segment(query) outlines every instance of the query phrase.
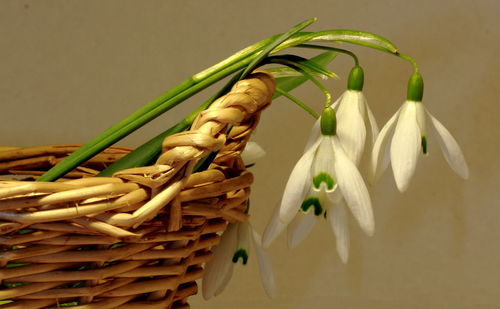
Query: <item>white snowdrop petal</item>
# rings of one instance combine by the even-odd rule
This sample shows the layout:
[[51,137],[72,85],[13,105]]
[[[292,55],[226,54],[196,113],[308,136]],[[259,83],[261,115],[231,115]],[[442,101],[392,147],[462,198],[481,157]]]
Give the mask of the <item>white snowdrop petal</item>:
[[418,126],[419,126],[421,138],[423,136],[427,136],[426,123],[426,117],[425,108],[422,102],[415,102],[416,114],[416,118]]
[[320,138],[306,151],[296,164],[291,173],[285,188],[279,212],[279,217],[282,222],[286,224],[290,222],[296,214],[299,209],[305,194],[309,188],[311,181],[310,171],[316,151],[321,140]]
[[334,233],[336,240],[336,245],[337,251],[343,263],[347,263],[349,255],[350,240],[350,236],[348,226],[348,219],[345,208],[344,202],[343,201],[335,205],[330,208],[327,213],[327,219]]
[[330,107],[334,109],[336,113],[338,110],[340,101],[341,101],[345,93],[345,92],[333,103],[332,103]]
[[262,283],[267,295],[271,298],[276,298],[276,283],[269,256],[262,247],[261,242],[261,237],[256,231],[252,229],[252,234],[253,244],[256,254],[260,272],[261,280]]
[[421,148],[421,136],[416,117],[416,107],[414,102],[407,101],[402,108],[400,114],[395,130],[391,146],[391,163],[396,184],[400,192],[402,192],[406,190],[414,174]]
[[287,235],[288,243],[288,248],[294,248],[298,246],[310,233],[315,224],[317,219],[314,214],[314,210],[310,209],[306,214],[300,211],[295,218],[288,227]]
[[380,177],[387,167],[389,162],[389,151],[388,142],[390,141],[401,109],[399,109],[389,120],[384,126],[381,130],[376,139],[373,148],[371,160],[370,177],[370,182],[373,183]]
[[250,230],[248,221],[244,221],[239,223],[237,234],[237,243],[235,248],[237,250],[241,249],[246,250],[247,254],[249,252],[250,242]]
[[338,185],[350,210],[364,232],[369,235],[373,235],[375,226],[373,214],[370,197],[367,189],[362,177],[356,167],[345,154],[338,139],[334,138],[335,164],[335,169]]
[[237,236],[238,224],[229,224],[226,230],[221,237],[220,243],[215,248],[213,251],[213,258],[206,263],[202,283],[202,294],[205,299],[209,299],[222,291],[230,279],[233,265],[232,260],[237,242]]
[[469,173],[468,166],[459,145],[448,130],[435,118],[427,111],[427,114],[431,120],[432,124],[433,132],[441,148],[445,158],[448,163],[453,170],[460,176],[464,179],[468,179]]
[[245,164],[250,165],[248,164],[253,164],[259,159],[265,156],[267,154],[264,150],[260,145],[255,142],[247,142],[247,143],[244,150],[241,154],[242,159]]
[[325,204],[330,205],[338,203],[343,198],[342,193],[339,188],[338,185],[335,185],[332,190],[326,190],[325,194],[324,195],[326,198],[326,200],[323,199],[322,203]]
[[319,145],[317,149],[314,161],[311,167],[312,177],[314,177],[321,173],[327,173],[330,177],[334,178],[334,170],[332,146],[331,136],[323,136]]
[[366,110],[367,117],[369,130],[370,135],[367,134],[370,139],[371,143],[370,145],[373,146],[379,133],[379,129],[375,118],[370,108],[365,99],[364,102]]
[[365,104],[362,95],[359,91],[346,91],[339,105],[337,116],[337,134],[348,157],[358,166],[359,163],[364,150],[366,135],[366,130],[364,118],[360,111],[360,110],[365,108],[359,106]]
[[274,209],[273,214],[268,224],[267,225],[263,235],[262,242],[264,248],[268,248],[275,239],[284,231],[287,226],[287,224],[281,222],[279,215],[280,209],[279,205],[277,205]]
[[320,119],[316,120],[312,128],[308,139],[306,145],[304,149],[304,153],[305,152],[313,146],[316,141],[317,141],[321,134],[320,127]]
[[214,291],[213,296],[215,297],[221,294],[229,283],[232,277],[234,268],[234,264],[232,261],[228,261],[228,269],[226,272],[221,274],[221,278],[216,290]]

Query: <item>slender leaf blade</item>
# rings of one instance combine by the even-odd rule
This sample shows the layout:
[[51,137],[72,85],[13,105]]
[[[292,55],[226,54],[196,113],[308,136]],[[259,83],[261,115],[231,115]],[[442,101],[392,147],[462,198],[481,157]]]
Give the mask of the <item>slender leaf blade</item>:
[[265,63],[279,63],[284,60],[284,61],[293,62],[299,67],[307,72],[307,73],[318,74],[331,78],[338,77],[336,74],[327,69],[323,66],[319,65],[313,61],[296,55],[281,55],[277,56],[273,56],[266,58]]
[[245,69],[240,76],[240,79],[243,79],[245,77],[257,67],[259,63],[265,59],[275,48],[287,40],[292,36],[308,26],[313,23],[318,19],[316,18],[312,18],[307,20],[306,20],[293,27],[288,31],[280,36],[266,47]]
[[[298,87],[308,80],[308,78],[303,76],[299,76],[297,77],[286,77],[276,78],[276,87],[280,88],[283,91],[288,92]],[[324,66],[334,60],[338,53],[329,51],[318,55],[310,59],[309,62],[313,62],[319,65]],[[279,93],[274,93],[273,99],[280,97],[282,95]]]

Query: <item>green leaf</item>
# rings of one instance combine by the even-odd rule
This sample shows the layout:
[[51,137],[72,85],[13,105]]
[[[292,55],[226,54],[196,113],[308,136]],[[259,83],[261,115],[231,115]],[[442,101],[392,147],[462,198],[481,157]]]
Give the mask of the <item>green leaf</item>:
[[137,148],[128,154],[112,164],[102,171],[96,176],[103,177],[107,177],[111,176],[116,172],[124,169],[148,165],[155,161],[161,153],[162,143],[166,137],[183,131],[189,128],[199,113],[209,107],[211,103],[221,96],[227,93],[238,79],[238,75],[236,75],[220,90],[182,120],[178,123]]
[[[288,67],[277,67],[275,68],[266,68],[266,72],[267,71],[272,74],[275,78],[275,79],[285,77],[292,77],[303,76],[301,73],[295,70]],[[312,72],[308,72],[314,76],[323,79],[327,79],[328,77],[327,76]]]
[[[339,42],[347,42],[381,50],[393,54],[397,53],[397,49],[391,42],[380,36],[365,32],[349,30],[333,30],[318,32],[297,32],[317,19],[310,19],[298,25],[284,34],[276,35],[252,45],[236,53],[222,61],[201,72],[190,77],[114,125],[77,150],[43,175],[36,181],[53,181],[62,176],[93,156],[162,114],[197,93],[226,77],[244,68],[249,71],[239,75],[241,77],[248,73],[263,59],[269,54],[273,54],[285,48],[308,42],[322,41]],[[297,84],[296,80],[291,84]],[[287,87],[282,87],[285,91]]]
[[355,65],[359,65],[359,61],[357,56],[352,52],[348,50],[340,48],[313,44],[299,44],[294,47],[313,49],[317,49],[329,51],[333,51],[351,56],[353,59],[355,63]]
[[[285,92],[288,92],[292,90],[301,85],[309,79],[303,75],[298,77],[286,77],[276,78],[276,87],[280,89]],[[337,55],[337,53],[329,51],[330,52],[325,52],[314,57],[307,62],[313,62],[318,65],[324,66],[330,63]],[[282,94],[278,92],[274,94],[273,99],[280,97]]]
[[296,34],[282,44],[277,47],[273,52],[277,52],[281,50],[307,42],[344,42],[363,46],[383,51],[388,53],[395,54],[398,52],[398,48],[393,43],[381,36],[372,33],[354,30],[326,30],[328,31],[314,32],[301,32]]
[[281,35],[271,43],[265,47],[265,49],[247,66],[238,79],[243,79],[258,66],[260,62],[264,60],[274,49],[292,36],[308,26],[313,23],[318,19],[316,18],[312,18],[298,24],[285,33]]
[[281,55],[275,56],[268,57],[264,60],[263,64],[271,63],[293,62],[296,66],[305,71],[309,74],[319,74],[320,76],[324,76],[332,78],[339,78],[336,74],[327,69],[323,66],[319,65],[313,61],[307,59],[296,55]]

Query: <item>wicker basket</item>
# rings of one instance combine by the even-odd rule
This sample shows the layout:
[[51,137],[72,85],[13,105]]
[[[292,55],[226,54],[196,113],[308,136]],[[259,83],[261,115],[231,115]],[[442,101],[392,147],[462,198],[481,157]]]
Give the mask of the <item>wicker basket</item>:
[[[163,144],[163,152],[155,165],[121,171],[110,177],[92,177],[104,167],[130,151],[124,148],[111,147],[56,182],[32,182],[34,178],[75,150],[77,146],[53,146],[22,148],[0,147],[0,235],[0,300],[13,300],[0,308],[54,308],[65,306],[76,308],[188,308],[187,297],[197,292],[196,280],[202,276],[202,266],[211,256],[210,248],[218,243],[220,234],[225,230],[227,223],[246,220],[245,208],[252,176],[245,168],[239,156],[259,119],[260,111],[270,103],[274,89],[274,79],[266,72],[256,72],[247,79],[236,83],[230,93],[216,100],[210,108],[199,115],[190,130],[166,138]],[[208,170],[192,174],[193,165],[201,158],[217,150],[218,154]],[[233,126],[226,136],[228,125]]]

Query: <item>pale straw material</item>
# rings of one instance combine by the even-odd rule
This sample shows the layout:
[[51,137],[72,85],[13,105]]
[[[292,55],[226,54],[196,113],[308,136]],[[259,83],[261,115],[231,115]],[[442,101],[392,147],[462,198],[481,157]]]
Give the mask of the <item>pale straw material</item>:
[[[274,79],[266,72],[255,72],[250,77],[235,84],[230,93],[218,99],[197,117],[190,130],[166,138],[163,144],[163,151],[155,165],[124,170],[110,177],[92,177],[106,166],[130,152],[127,148],[111,147],[56,182],[32,182],[35,178],[76,149],[76,145],[30,147],[26,148],[0,147],[0,194],[0,281],[3,285],[0,291],[0,300],[13,300],[1,308],[55,308],[62,305],[74,308],[188,308],[187,297],[198,292],[195,281],[202,276],[202,266],[211,256],[210,248],[217,243],[228,222],[244,221],[248,218],[244,211],[253,177],[244,167],[240,155],[258,121],[261,110],[270,103],[274,90]],[[195,163],[212,152],[218,153],[208,170],[192,174]]]

